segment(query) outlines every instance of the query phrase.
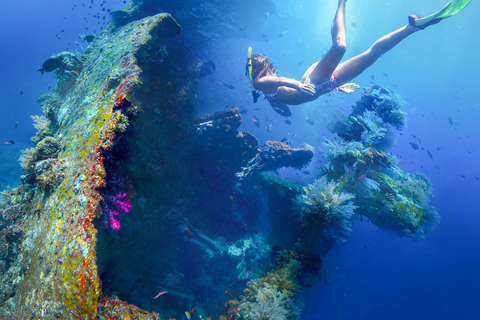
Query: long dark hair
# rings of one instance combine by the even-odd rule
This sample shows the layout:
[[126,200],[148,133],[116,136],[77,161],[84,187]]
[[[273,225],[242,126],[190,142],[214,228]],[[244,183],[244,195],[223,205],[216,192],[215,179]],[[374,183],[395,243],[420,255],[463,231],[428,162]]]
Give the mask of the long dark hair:
[[[275,76],[276,74],[275,70],[272,63],[271,63],[265,55],[261,54],[256,54],[251,56],[252,70],[252,80],[255,81],[255,80],[265,76]],[[247,64],[247,69],[248,67],[248,62]]]

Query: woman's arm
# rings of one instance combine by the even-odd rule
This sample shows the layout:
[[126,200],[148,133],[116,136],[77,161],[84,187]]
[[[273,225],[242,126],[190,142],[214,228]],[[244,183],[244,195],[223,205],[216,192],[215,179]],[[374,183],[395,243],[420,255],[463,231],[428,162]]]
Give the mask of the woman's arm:
[[292,79],[283,77],[271,76],[266,76],[254,81],[254,88],[262,91],[267,94],[271,93],[275,93],[279,87],[283,86],[295,89],[311,95],[315,94],[315,87],[311,84],[300,83],[302,82]]

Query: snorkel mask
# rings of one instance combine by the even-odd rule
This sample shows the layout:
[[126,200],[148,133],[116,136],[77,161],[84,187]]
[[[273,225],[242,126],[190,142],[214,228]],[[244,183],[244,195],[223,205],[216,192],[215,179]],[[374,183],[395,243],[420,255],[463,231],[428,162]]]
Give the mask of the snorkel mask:
[[251,57],[252,47],[249,47],[248,50],[248,55],[246,69],[245,76],[246,76],[251,80],[253,81],[252,74],[252,61]]

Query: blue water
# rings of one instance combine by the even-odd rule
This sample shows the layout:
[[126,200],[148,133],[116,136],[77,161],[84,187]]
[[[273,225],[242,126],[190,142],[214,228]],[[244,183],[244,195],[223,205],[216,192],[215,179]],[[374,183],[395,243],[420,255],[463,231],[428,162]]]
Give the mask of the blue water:
[[[365,221],[356,221],[349,241],[335,246],[325,259],[327,282],[305,291],[306,305],[301,319],[477,319],[480,312],[480,236],[480,189],[479,148],[480,93],[478,85],[480,37],[478,37],[480,2],[474,1],[458,15],[413,35],[378,60],[376,64],[354,81],[363,87],[369,85],[373,77],[375,83],[395,90],[406,102],[405,109],[408,113],[408,127],[403,130],[392,153],[399,156],[401,170],[425,173],[433,183],[434,197],[430,203],[437,208],[443,220],[430,236],[418,243],[383,230]],[[274,0],[277,11],[265,20],[263,27],[252,37],[239,36],[231,39],[211,39],[211,46],[203,53],[217,65],[217,73],[201,81],[201,91],[196,106],[200,115],[235,106],[249,109],[240,129],[252,132],[261,143],[286,137],[297,147],[302,141],[318,147],[327,131],[326,126],[336,112],[348,113],[352,104],[361,96],[361,91],[348,96],[338,94],[323,96],[314,102],[294,107],[290,126],[263,101],[254,106],[247,91],[250,85],[243,75],[247,46],[252,46],[255,53],[264,53],[272,60],[281,75],[299,79],[307,67],[320,58],[331,43],[329,29],[337,4],[335,0]],[[94,8],[88,9],[90,1],[3,0],[0,15],[0,75],[0,189],[18,185],[21,171],[17,161],[21,150],[31,146],[28,139],[36,133],[29,115],[42,115],[41,107],[34,101],[56,83],[52,73],[40,75],[38,68],[52,54],[77,48],[75,41],[82,42],[78,35],[99,32],[101,26],[91,16],[101,9],[101,1],[94,1]],[[366,50],[376,39],[406,24],[408,14],[415,13],[426,15],[436,11],[445,4],[446,0],[349,0],[347,4],[347,59]],[[300,177],[290,170],[282,170],[284,176],[308,183],[309,177]],[[108,1],[104,5],[113,10],[123,8],[123,1]],[[262,122],[259,129],[251,122],[254,115]],[[417,143],[426,150],[414,150],[408,142]],[[222,85],[222,80],[236,87],[231,90]],[[314,126],[304,121],[307,116],[315,121]],[[272,131],[264,127],[273,120]],[[14,140],[15,145],[7,145],[2,142]],[[433,159],[428,156],[426,149],[431,152]]]

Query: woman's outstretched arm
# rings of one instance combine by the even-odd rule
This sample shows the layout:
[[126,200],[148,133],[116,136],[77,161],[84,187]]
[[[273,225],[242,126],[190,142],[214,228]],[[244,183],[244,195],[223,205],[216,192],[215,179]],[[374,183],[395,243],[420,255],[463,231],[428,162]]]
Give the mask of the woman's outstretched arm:
[[277,92],[277,89],[282,86],[292,88],[311,95],[315,95],[315,87],[311,84],[306,84],[296,80],[288,78],[275,76],[266,76],[254,81],[254,88],[262,91],[267,94],[269,94]]

